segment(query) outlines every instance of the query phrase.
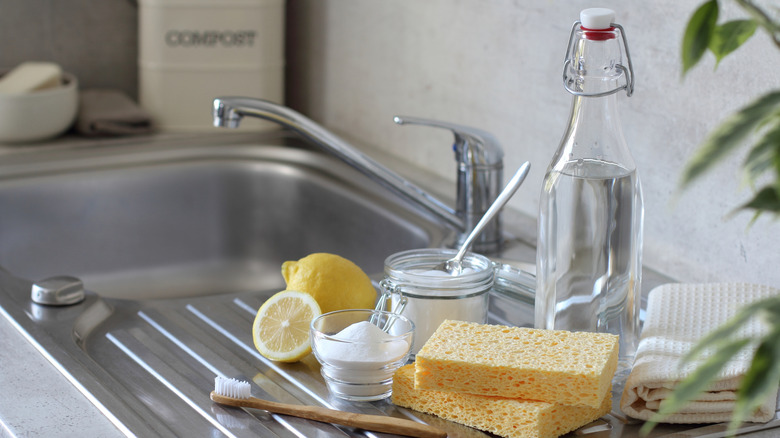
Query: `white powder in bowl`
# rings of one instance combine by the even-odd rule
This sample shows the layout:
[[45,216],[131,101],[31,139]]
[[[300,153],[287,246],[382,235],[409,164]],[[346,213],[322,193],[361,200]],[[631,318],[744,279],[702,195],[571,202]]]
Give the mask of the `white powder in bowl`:
[[410,346],[407,340],[389,334],[367,320],[350,325],[335,335],[317,341],[318,354],[326,364],[324,372],[330,377],[337,380],[353,384],[358,383],[362,384],[377,383],[391,378],[395,370],[387,367],[388,364],[401,360],[406,354]]
[[368,364],[384,364],[400,359],[406,352],[409,344],[403,339],[397,339],[368,321],[362,321],[351,325],[327,339],[323,339],[319,344],[320,352],[323,358],[336,365],[336,362],[343,362],[346,367],[347,363],[358,362]]

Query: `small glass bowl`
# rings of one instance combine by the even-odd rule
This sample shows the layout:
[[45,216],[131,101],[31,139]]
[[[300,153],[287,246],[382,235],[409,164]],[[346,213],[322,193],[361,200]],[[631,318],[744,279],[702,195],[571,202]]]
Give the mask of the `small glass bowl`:
[[392,390],[392,377],[396,370],[407,362],[414,339],[414,324],[406,317],[385,311],[361,309],[335,311],[321,315],[312,321],[310,329],[312,349],[321,366],[321,371],[329,390],[334,396],[351,401],[371,401],[383,399],[389,396]]

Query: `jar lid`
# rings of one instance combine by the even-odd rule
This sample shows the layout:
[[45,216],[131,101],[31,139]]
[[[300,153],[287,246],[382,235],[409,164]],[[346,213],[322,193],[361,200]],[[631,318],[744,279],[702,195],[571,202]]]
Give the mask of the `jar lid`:
[[434,267],[452,258],[457,254],[457,250],[438,248],[426,248],[399,252],[388,257],[385,261],[385,277],[396,287],[400,288],[405,295],[426,298],[460,298],[476,294],[486,293],[493,286],[494,276],[494,265],[487,257],[474,253],[467,253],[462,262],[464,272],[455,276],[446,275],[435,272]]

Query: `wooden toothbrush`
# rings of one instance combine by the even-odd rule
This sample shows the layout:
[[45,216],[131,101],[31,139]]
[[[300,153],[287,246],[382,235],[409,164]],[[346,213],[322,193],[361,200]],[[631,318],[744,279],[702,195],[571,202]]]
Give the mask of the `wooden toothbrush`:
[[382,432],[424,438],[447,438],[447,432],[432,426],[410,420],[378,415],[361,414],[357,413],[335,410],[317,406],[310,406],[281,403],[250,397],[250,386],[248,382],[232,379],[228,379],[218,376],[216,380],[215,390],[210,393],[210,399],[215,402],[226,405],[259,409],[278,414],[288,415],[323,422],[358,428],[369,431]]

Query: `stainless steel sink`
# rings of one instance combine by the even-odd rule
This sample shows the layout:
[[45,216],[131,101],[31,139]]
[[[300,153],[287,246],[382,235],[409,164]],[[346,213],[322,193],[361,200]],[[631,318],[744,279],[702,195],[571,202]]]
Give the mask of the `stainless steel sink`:
[[[330,400],[313,356],[298,364],[284,365],[265,360],[253,348],[250,326],[257,308],[268,296],[284,288],[280,265],[314,252],[332,252],[353,260],[375,279],[381,277],[384,258],[398,250],[443,245],[452,232],[401,202],[351,168],[322,154],[290,146],[286,136],[273,133],[260,144],[228,135],[234,141],[186,140],[72,150],[34,160],[24,157],[5,161],[0,178],[0,274],[0,306],[3,312],[44,354],[124,432],[141,436],[330,436],[363,435],[355,431],[313,422],[215,406],[208,398],[216,374],[253,380],[255,395],[285,402],[337,406],[338,400]],[[65,307],[42,306],[29,300],[32,282],[63,273],[83,279],[88,296],[81,304]],[[387,404],[350,407],[362,411],[409,415]]]

